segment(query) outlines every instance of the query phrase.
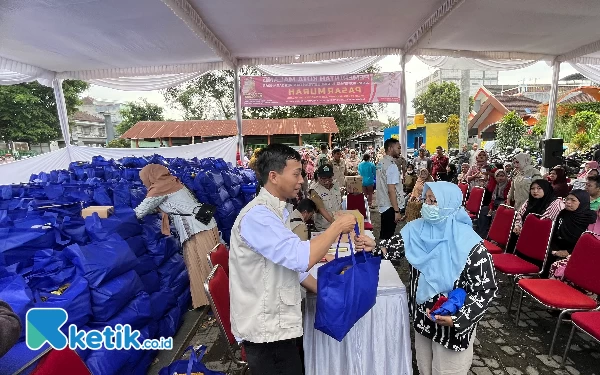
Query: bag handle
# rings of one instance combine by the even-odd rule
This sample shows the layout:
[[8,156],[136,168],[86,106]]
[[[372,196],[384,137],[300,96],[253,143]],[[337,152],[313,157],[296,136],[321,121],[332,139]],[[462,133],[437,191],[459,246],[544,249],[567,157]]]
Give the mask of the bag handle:
[[186,373],[187,375],[191,375],[193,366],[196,363],[201,362],[202,359],[207,349],[207,347],[203,345],[202,344],[198,350],[194,350],[193,346],[189,346],[185,351],[184,353],[188,351],[191,351]]
[[[351,257],[352,259],[353,265],[356,265],[356,260],[351,238],[349,232],[347,235],[348,239],[348,243],[350,248]],[[335,259],[339,259],[339,248],[340,244],[343,234],[340,234],[337,244],[336,249],[336,254]],[[355,225],[354,229],[357,236],[360,235],[359,227],[358,226],[358,222],[356,222]]]

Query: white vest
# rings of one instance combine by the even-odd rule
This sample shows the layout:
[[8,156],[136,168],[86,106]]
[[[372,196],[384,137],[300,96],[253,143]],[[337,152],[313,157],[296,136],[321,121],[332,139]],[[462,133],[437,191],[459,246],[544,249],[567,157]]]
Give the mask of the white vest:
[[263,205],[275,214],[284,224],[283,211],[286,207],[286,203],[271,195],[264,187],[255,199],[243,208],[236,220],[232,229],[229,263],[230,275],[229,281],[230,285],[231,326],[234,336],[240,339],[255,343],[264,343],[285,340],[302,336],[301,291],[297,272],[276,264],[251,249],[240,236],[240,222],[250,209],[258,205]]
[[[341,210],[341,201],[342,203],[341,193],[337,183],[334,183],[332,188],[328,189],[319,183],[315,183],[311,188],[319,195],[323,202],[326,210],[332,215],[337,211]],[[314,213],[313,219],[315,226],[318,231],[323,231],[329,228],[331,224],[320,214],[317,212]]]
[[[376,192],[376,198],[378,207],[382,208],[387,207],[393,207],[390,200],[387,187],[387,170],[390,165],[398,166],[395,161],[390,155],[385,155],[381,160],[377,167],[376,174],[377,187]],[[404,208],[405,202],[403,190],[402,178],[401,177],[399,183],[395,185],[396,197],[399,210],[400,209]]]

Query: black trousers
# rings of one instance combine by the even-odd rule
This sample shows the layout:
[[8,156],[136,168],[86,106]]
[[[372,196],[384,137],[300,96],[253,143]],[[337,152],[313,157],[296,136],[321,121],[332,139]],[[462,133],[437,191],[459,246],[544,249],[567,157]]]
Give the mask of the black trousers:
[[299,340],[295,339],[290,339],[267,343],[253,343],[245,341],[243,344],[245,349],[248,363],[252,375],[303,375],[303,366],[298,345]]
[[395,214],[393,208],[389,208],[389,209],[382,213],[381,214],[381,221],[380,240],[389,239],[395,234],[397,222],[396,224],[395,219]]

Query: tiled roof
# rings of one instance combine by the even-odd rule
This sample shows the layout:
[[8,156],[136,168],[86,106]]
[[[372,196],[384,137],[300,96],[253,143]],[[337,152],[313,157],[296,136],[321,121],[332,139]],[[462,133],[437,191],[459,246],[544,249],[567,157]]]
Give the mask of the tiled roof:
[[[521,116],[528,114],[533,114],[539,112],[539,108],[542,103],[533,99],[528,98],[524,96],[516,96],[496,95],[495,98],[510,111],[515,111]],[[529,112],[526,111],[529,110]]]
[[104,123],[105,121],[104,119],[96,116],[94,116],[86,112],[80,111],[76,111],[70,118],[71,120],[78,121],[94,122],[99,123]]
[[92,98],[88,96],[86,97],[85,97],[81,99],[84,106],[85,105],[91,105],[95,104],[93,102],[93,98]]
[[[189,137],[193,136],[210,137],[220,137],[237,135],[237,128],[235,120],[196,120],[192,121],[147,121],[139,122],[120,137],[122,138],[137,139],[150,138]],[[243,119],[243,135],[305,134],[338,133],[338,128],[333,117],[324,117],[320,118],[265,119]]]

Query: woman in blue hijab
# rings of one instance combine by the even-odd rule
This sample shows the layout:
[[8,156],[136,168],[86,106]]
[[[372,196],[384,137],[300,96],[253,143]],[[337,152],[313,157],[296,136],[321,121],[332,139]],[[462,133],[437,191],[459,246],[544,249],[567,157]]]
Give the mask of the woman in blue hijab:
[[[424,202],[421,212],[422,218],[406,224],[399,235],[379,244],[373,251],[383,251],[386,257],[404,250],[405,255],[411,266],[411,272],[409,296],[409,307],[414,323],[417,364],[421,375],[432,375],[447,372],[454,374],[467,374],[471,366],[473,354],[473,344],[477,324],[487,309],[489,304],[496,294],[497,287],[492,259],[482,243],[482,239],[473,231],[471,220],[462,206],[462,193],[457,185],[447,182],[431,182],[425,184],[423,194]],[[447,297],[463,293],[460,289],[466,291],[466,299],[449,315],[429,314]],[[357,239],[357,247],[363,247],[368,250],[374,247],[374,241],[360,235]],[[404,249],[399,248],[403,242]]]

